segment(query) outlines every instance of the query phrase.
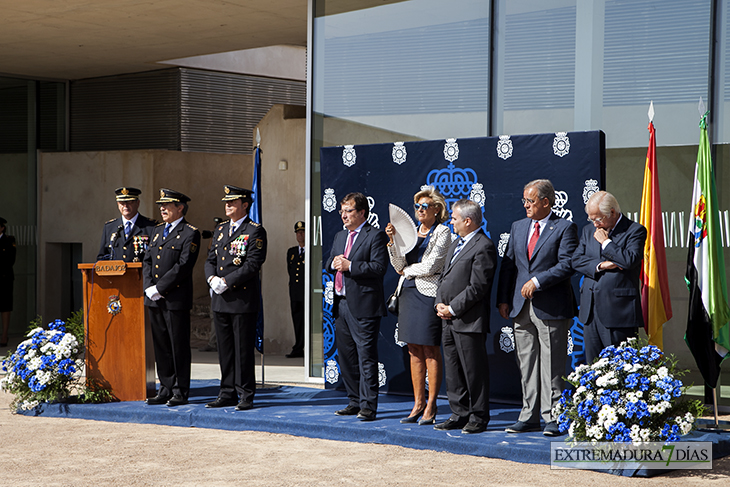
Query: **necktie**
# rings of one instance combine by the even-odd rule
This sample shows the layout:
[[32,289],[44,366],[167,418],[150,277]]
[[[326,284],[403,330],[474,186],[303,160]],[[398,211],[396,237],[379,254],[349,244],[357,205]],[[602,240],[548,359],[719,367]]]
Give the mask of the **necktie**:
[[540,235],[540,227],[539,222],[535,221],[535,228],[533,234],[532,234],[528,243],[528,258],[531,259],[535,247]]
[[[341,294],[343,289],[343,275],[341,271],[337,271],[335,278],[335,289],[338,294]],[[349,234],[348,240],[345,248],[344,255],[345,258],[349,257],[349,254],[353,244],[354,238],[357,233],[358,232],[352,231]]]
[[234,232],[235,234],[236,228],[234,224],[233,224],[231,224],[229,230],[229,237],[233,235]]
[[126,224],[125,231],[125,238],[129,238],[129,234],[131,233],[132,225],[132,224],[129,220]]
[[453,262],[458,254],[462,249],[465,243],[465,239],[463,238],[464,237],[460,238],[452,256],[450,263],[454,263]]
[[168,225],[167,223],[163,232],[163,238],[165,238],[168,236],[171,226],[172,225],[168,223]]

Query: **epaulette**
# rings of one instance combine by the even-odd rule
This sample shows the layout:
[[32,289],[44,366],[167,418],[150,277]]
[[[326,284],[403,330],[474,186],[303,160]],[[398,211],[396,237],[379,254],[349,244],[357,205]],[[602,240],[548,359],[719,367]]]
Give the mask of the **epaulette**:
[[164,220],[163,222],[161,222],[154,227],[158,227],[161,226],[165,224]]
[[260,224],[253,221],[250,221],[251,224],[257,227],[261,226],[260,225]]
[[116,218],[112,218],[114,219],[111,219],[104,224],[107,224],[113,222],[117,219]]
[[226,220],[219,223],[218,230],[222,230],[224,226],[230,222],[230,218],[229,220]]
[[198,229],[198,228],[188,223],[187,222],[187,226],[191,228],[192,230],[197,231]]

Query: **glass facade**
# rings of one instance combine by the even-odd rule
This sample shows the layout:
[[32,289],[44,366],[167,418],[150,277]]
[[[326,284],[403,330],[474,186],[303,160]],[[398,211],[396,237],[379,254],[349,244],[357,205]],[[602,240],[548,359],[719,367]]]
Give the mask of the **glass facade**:
[[[311,208],[315,223],[320,213],[319,150],[322,146],[566,131],[599,130],[606,132],[607,189],[616,195],[624,212],[632,216],[639,211],[648,137],[648,112],[650,101],[654,103],[659,167],[674,317],[665,327],[665,349],[679,355],[683,366],[694,365],[682,340],[687,314],[687,294],[683,279],[687,257],[686,232],[699,133],[698,103],[701,97],[709,108],[721,211],[728,211],[726,194],[730,189],[730,175],[724,168],[730,148],[730,123],[725,123],[725,106],[730,98],[730,22],[727,2],[706,0],[522,0],[466,1],[411,0],[396,2],[353,1],[344,10],[340,1],[313,0],[311,83]],[[311,261],[313,357],[321,356],[321,254]],[[312,362],[311,375],[321,377],[321,363]],[[318,232],[314,232],[314,249],[318,249]]]

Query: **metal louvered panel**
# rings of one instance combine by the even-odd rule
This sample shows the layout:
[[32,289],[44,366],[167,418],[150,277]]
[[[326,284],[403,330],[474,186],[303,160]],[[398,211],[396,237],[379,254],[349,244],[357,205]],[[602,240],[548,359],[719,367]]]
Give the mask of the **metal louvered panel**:
[[235,153],[251,154],[254,145],[253,130],[274,104],[306,106],[306,84],[300,81],[276,79],[182,68],[180,88],[181,151]]
[[159,71],[77,81],[71,82],[70,143],[72,151],[151,149],[179,150],[179,69],[168,69]]
[[28,89],[26,85],[19,86],[0,87],[0,153],[23,153],[28,151]]

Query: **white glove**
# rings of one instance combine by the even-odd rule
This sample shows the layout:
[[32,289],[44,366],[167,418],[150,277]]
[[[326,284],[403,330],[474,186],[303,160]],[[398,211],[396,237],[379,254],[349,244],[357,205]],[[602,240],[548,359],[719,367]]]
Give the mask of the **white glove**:
[[220,295],[228,289],[228,287],[224,279],[217,276],[211,278],[209,283],[211,288],[215,293]]
[[148,287],[145,291],[146,296],[153,301],[158,301],[156,300],[162,299],[162,296],[158,291],[156,286],[150,286],[152,287]]

